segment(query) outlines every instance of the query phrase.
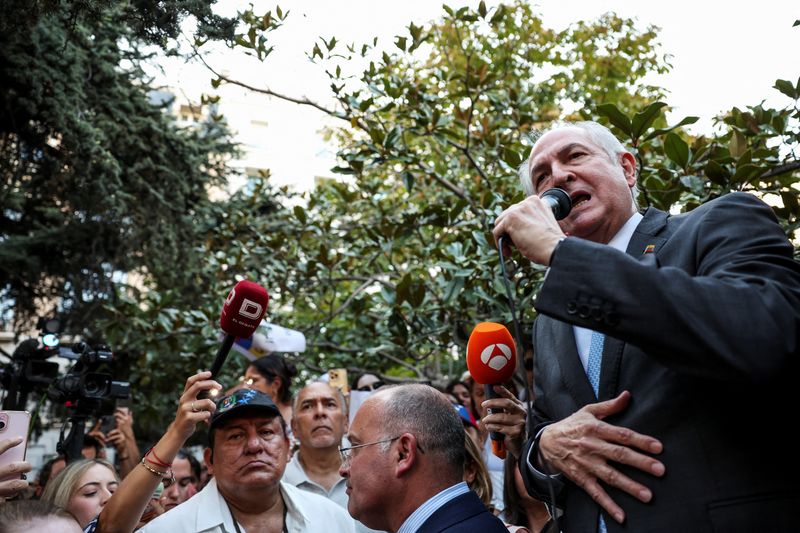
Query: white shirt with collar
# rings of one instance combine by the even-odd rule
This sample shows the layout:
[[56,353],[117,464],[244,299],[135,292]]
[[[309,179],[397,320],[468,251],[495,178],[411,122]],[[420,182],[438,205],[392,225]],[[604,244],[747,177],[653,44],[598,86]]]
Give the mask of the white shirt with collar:
[[[216,480],[212,479],[200,493],[150,522],[137,531],[141,533],[236,533],[237,529],[230,510],[225,500],[219,492]],[[299,489],[281,481],[280,489],[286,508],[286,530],[290,533],[328,533],[332,532],[355,533],[354,521],[342,508],[325,498]],[[245,533],[245,529],[239,524],[239,531]]]
[[[640,213],[635,212],[609,242],[608,245],[620,251],[625,252],[636,228],[643,218]],[[594,330],[577,326],[573,326],[573,331],[577,349],[584,370],[586,370],[588,365],[588,359],[590,348],[592,332]]]

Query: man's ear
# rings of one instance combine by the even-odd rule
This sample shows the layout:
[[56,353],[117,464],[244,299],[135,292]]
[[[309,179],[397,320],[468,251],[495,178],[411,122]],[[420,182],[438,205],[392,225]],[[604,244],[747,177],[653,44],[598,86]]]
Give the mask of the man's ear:
[[396,452],[397,463],[395,468],[397,477],[400,477],[410,472],[418,462],[419,458],[418,453],[417,440],[415,435],[408,433],[404,433],[398,438],[398,442]]
[[290,427],[293,434],[296,435],[298,434],[296,418],[294,415],[290,421]]
[[620,164],[623,170],[624,175],[629,187],[633,187],[637,179],[637,163],[634,155],[629,152],[624,152],[620,154]]
[[207,466],[207,468],[209,475],[214,475],[213,468],[213,451],[210,447],[204,448],[204,461]]

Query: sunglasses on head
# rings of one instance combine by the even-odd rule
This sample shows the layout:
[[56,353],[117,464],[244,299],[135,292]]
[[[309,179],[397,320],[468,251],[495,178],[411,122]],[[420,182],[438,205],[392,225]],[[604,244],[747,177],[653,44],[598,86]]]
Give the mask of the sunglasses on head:
[[376,390],[385,384],[384,383],[383,381],[376,381],[374,383],[360,387],[357,388],[357,390],[363,392],[367,392]]

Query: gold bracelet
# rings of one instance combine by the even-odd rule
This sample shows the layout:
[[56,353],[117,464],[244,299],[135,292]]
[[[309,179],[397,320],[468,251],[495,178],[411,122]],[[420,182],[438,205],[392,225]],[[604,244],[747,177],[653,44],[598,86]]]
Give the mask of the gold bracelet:
[[167,473],[167,471],[161,472],[158,471],[151,467],[147,464],[146,463],[144,457],[140,462],[141,465],[154,475],[158,476],[159,478],[163,478]]

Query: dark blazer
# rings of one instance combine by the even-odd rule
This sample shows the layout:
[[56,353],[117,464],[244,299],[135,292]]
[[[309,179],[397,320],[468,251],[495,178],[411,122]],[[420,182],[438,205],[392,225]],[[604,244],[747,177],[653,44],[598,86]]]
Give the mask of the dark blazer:
[[[535,305],[539,315],[534,328],[536,403],[530,426],[532,434],[549,422],[563,419],[596,399],[578,357],[572,324],[606,333],[598,401],[611,399],[626,389],[633,393],[628,409],[606,421],[658,438],[665,446],[660,458],[667,470],[661,479],[620,465],[619,470],[652,489],[654,499],[647,505],[611,487],[604,487],[626,513],[626,522],[621,526],[606,514],[607,531],[707,532],[800,531],[800,446],[787,435],[797,429],[797,393],[800,388],[800,265],[792,259],[793,250],[769,207],[751,195],[733,192],[687,213],[673,216],[651,208],[644,213],[625,254],[610,247],[575,238],[565,239],[557,248],[546,279]],[[565,512],[561,524],[564,532],[596,532],[599,508],[584,491],[565,480],[558,499]],[[526,484],[534,495],[549,501],[549,488],[543,478],[523,467]]]
[[441,532],[454,533],[471,533],[476,532],[485,533],[507,533],[507,529],[502,522],[489,511],[474,492],[470,491],[455,498],[438,509],[420,526],[416,533],[437,533]]

